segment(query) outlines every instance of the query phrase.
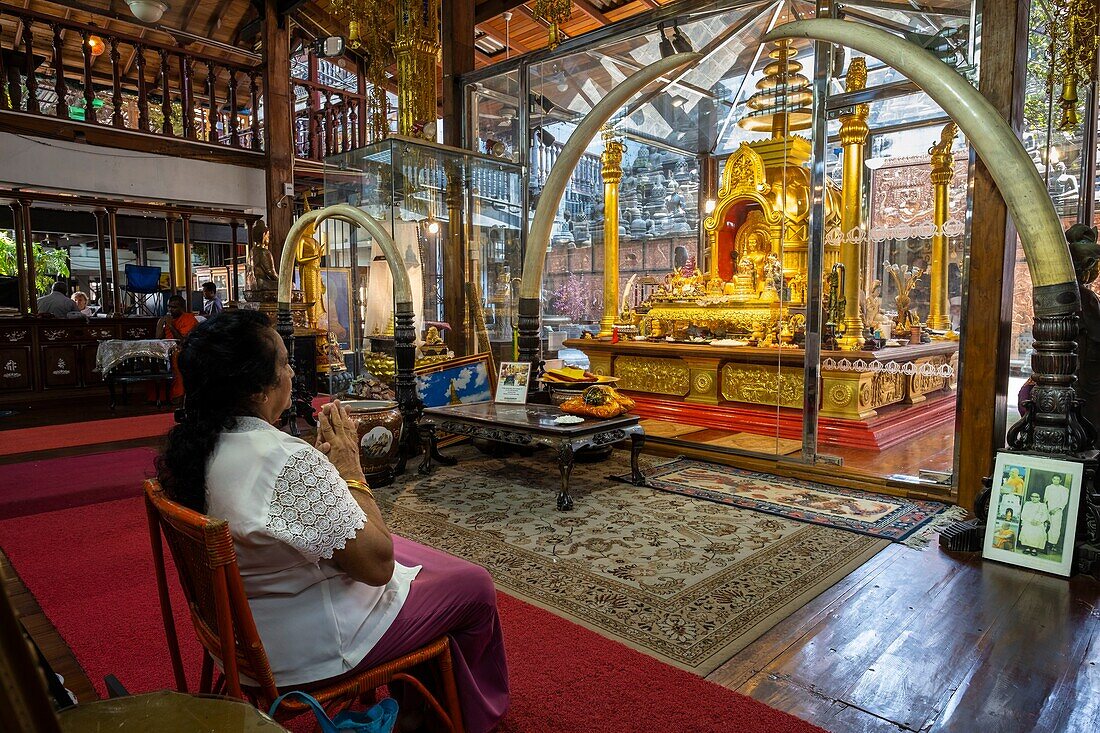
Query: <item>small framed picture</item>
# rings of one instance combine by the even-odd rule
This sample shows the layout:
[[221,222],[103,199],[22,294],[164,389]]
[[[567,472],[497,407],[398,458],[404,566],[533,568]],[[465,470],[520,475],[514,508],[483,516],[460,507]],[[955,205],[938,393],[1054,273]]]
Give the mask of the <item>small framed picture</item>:
[[527,362],[501,362],[499,370],[494,402],[501,403],[526,404],[531,365]]
[[983,555],[986,558],[1065,576],[1070,575],[1083,471],[1082,464],[1058,459],[1001,452],[997,456]]
[[488,352],[433,363],[415,370],[417,395],[425,407],[438,407],[447,405],[468,404],[492,401],[493,393],[492,376]]

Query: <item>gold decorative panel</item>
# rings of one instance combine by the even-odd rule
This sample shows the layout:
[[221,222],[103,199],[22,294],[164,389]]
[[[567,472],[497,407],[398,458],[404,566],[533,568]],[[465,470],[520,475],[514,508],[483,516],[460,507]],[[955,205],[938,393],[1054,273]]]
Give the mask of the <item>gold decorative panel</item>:
[[801,368],[780,369],[775,367],[745,364],[727,363],[721,369],[721,394],[725,400],[765,405],[776,405],[798,409],[803,408],[804,375]]
[[614,359],[614,374],[621,378],[616,387],[626,390],[684,397],[690,392],[690,370],[686,363],[677,358],[660,358],[629,356],[620,356]]

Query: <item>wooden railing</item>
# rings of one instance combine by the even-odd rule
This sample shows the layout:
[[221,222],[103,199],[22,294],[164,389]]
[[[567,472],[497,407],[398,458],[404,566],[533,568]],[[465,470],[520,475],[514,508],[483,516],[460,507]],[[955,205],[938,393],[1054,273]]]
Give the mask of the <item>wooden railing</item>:
[[15,23],[14,37],[4,35],[0,50],[0,111],[14,111],[182,140],[213,144],[244,151],[262,150],[261,120],[257,112],[262,103],[262,65],[237,63],[138,37],[60,19],[53,16],[0,4],[0,19],[5,29]]
[[365,117],[366,99],[358,94],[331,88],[307,80],[293,79],[295,98],[300,101],[294,114],[294,131],[297,157],[308,160],[323,161],[325,157],[348,151],[368,144]]

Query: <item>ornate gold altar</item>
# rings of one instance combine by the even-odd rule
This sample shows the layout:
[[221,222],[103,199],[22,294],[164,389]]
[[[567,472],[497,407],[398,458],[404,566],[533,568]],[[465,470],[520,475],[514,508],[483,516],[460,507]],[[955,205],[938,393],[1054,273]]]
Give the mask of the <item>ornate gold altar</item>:
[[[705,272],[673,272],[638,310],[634,319],[642,334],[681,337],[690,324],[721,338],[781,340],[804,325],[809,237],[811,147],[808,140],[791,132],[809,127],[811,92],[787,41],[777,44],[756,93],[746,103],[750,110],[738,124],[750,130],[771,131],[768,139],[744,143],[727,159],[721,175],[715,208],[703,223],[710,261]],[[840,192],[831,182],[826,189],[824,265],[827,272],[839,258]],[[782,84],[787,85],[782,96],[775,91]]]
[[[590,339],[566,340],[565,346],[583,351],[590,360],[590,372],[619,378],[616,387],[640,398],[640,414],[715,427],[728,418],[737,429],[762,430],[774,416],[776,407],[799,411],[803,408],[805,385],[804,350],[797,348],[767,348],[667,342],[623,341],[615,343]],[[836,429],[821,435],[822,444],[851,442],[870,449],[883,447],[893,439],[898,420],[906,418],[893,409],[888,416],[880,414],[886,407],[918,405],[934,398],[952,411],[959,345],[951,340],[866,351],[822,351],[821,360],[820,416]],[[873,443],[859,442],[858,436],[868,437]]]
[[[579,339],[564,342],[587,355],[593,373],[619,377],[618,387],[636,397],[640,414],[713,427],[800,435],[805,393],[805,338],[807,303],[809,247],[820,246],[826,280],[824,314],[833,330],[823,342],[819,409],[821,442],[881,449],[950,417],[953,410],[958,344],[949,338],[929,341],[907,296],[925,272],[904,263],[893,273],[907,284],[898,290],[898,341],[876,335],[881,322],[877,282],[866,268],[863,179],[868,107],[858,104],[841,114],[842,188],[826,180],[823,241],[811,245],[809,223],[811,203],[810,142],[791,132],[809,127],[811,91],[788,41],[778,42],[739,124],[749,130],[771,133],[767,139],[743,143],[724,163],[712,212],[703,223],[709,261],[702,270],[690,264],[667,274],[642,303],[617,315],[617,324],[629,340]],[[937,163],[926,177],[929,209],[936,189],[937,236],[931,279],[937,300],[931,309],[930,326],[950,332],[946,290],[948,184],[950,180],[952,127],[931,152]],[[616,304],[606,299],[618,290],[615,226],[605,230],[605,310],[600,336],[608,336]],[[613,201],[618,180],[610,138],[604,157],[605,199]],[[855,58],[846,73],[847,92],[863,90],[867,75],[864,58]]]

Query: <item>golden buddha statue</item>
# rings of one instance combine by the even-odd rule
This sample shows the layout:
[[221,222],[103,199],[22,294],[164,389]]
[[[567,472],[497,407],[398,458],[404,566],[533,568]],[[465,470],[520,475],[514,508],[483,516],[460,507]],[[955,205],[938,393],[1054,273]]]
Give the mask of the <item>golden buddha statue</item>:
[[321,277],[320,266],[321,259],[326,253],[327,245],[314,237],[315,227],[311,223],[297,243],[295,254],[300,276],[300,283],[304,300],[308,306],[307,315],[308,328],[321,328],[327,313],[325,302],[325,288]]

